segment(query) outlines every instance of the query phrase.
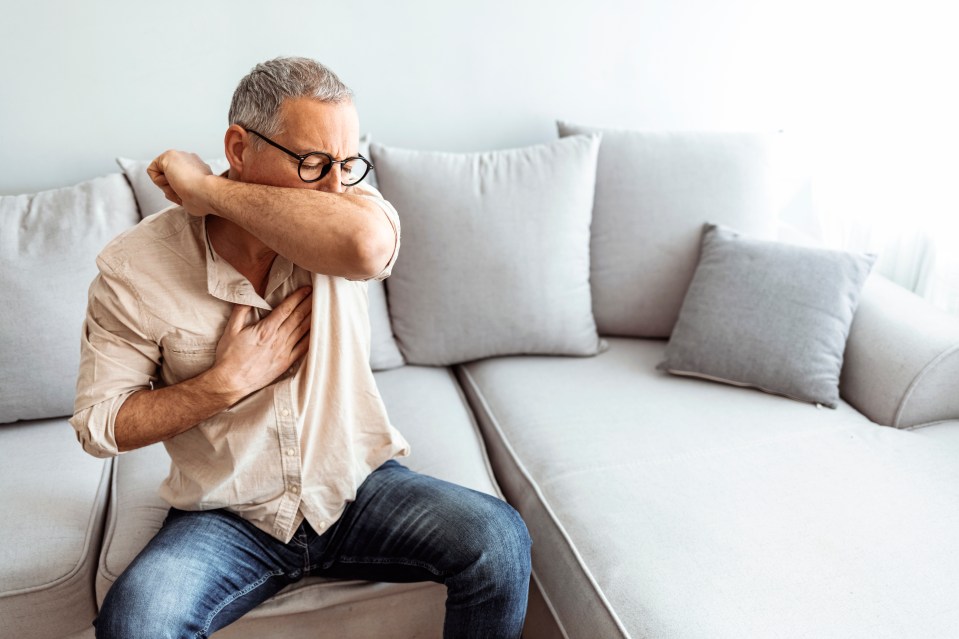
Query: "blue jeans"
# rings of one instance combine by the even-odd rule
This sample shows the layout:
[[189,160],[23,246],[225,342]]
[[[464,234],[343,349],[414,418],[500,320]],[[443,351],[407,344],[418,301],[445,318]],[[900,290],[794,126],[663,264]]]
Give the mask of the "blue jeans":
[[360,487],[355,501],[351,502],[339,520],[321,535],[304,522],[287,545],[225,510],[190,512],[172,509],[159,532],[110,588],[95,624],[97,638],[205,637],[234,621],[283,588],[307,575],[389,582],[432,581],[447,584],[444,637],[520,637],[525,617],[530,571],[530,537],[521,516],[501,499],[414,472],[392,459],[375,470]]

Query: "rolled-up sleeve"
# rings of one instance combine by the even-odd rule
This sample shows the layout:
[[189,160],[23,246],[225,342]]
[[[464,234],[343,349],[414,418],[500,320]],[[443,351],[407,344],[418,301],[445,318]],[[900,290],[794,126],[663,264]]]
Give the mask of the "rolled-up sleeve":
[[128,397],[139,390],[150,388],[158,378],[157,372],[160,360],[160,350],[150,331],[149,314],[145,313],[137,292],[116,264],[109,264],[102,256],[96,260],[100,271],[91,284],[88,295],[88,307],[81,334],[81,354],[73,416],[70,421],[84,450],[96,457],[110,457],[119,454],[115,438],[115,420],[121,406]]
[[391,203],[384,199],[380,193],[373,187],[367,185],[363,185],[364,188],[358,194],[376,204],[390,222],[394,233],[394,246],[392,254],[385,267],[376,275],[367,279],[379,281],[383,280],[390,276],[394,264],[399,252],[401,237],[401,229],[399,217],[397,212]]

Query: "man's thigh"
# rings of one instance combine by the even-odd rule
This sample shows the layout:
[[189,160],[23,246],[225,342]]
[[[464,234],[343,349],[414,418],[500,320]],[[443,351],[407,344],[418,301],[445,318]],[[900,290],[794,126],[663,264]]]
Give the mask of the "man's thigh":
[[188,512],[171,509],[163,527],[118,579],[108,593],[96,623],[98,637],[205,637],[233,621],[301,576],[302,565],[297,565],[296,553],[237,517],[223,511]]
[[392,459],[375,471],[359,489],[356,500],[346,509],[328,545],[311,568],[312,575],[398,582],[431,581],[443,583],[475,562],[479,555],[501,552],[515,552],[523,564],[530,548],[528,533],[520,515],[501,499],[475,490],[412,471]]

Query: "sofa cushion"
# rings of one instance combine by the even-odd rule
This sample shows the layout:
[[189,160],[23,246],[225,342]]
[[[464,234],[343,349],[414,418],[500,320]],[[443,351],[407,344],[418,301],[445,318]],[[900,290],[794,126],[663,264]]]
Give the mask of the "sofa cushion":
[[461,365],[457,370],[485,435],[498,482],[533,532],[533,568],[569,637],[710,637],[714,639],[771,636],[869,638],[884,636],[946,637],[959,625],[954,593],[959,591],[959,471],[955,446],[945,450],[937,439],[874,424],[842,401],[834,412],[753,390],[660,374],[653,369],[664,353],[663,341],[608,337],[610,350],[594,358],[502,357]]
[[371,343],[370,364],[372,371],[383,371],[403,366],[405,362],[394,337],[390,319],[387,292],[384,280],[367,280],[371,332]]
[[[406,364],[394,338],[390,324],[387,296],[383,281],[369,280],[367,283],[369,295],[369,311],[371,323],[371,351],[370,364],[373,371],[386,370]],[[133,189],[142,217],[148,216],[172,205],[164,196],[162,190],[155,186],[145,171],[152,160],[134,160],[126,158],[116,158]],[[206,160],[214,173],[219,174],[229,169],[229,164],[225,158],[216,158]],[[360,138],[359,153],[365,157],[370,159],[370,134],[365,134]],[[374,170],[367,175],[362,183],[376,188],[377,184]]]
[[540,353],[563,355],[593,355],[603,348],[592,316],[589,283],[589,231],[599,137],[577,136],[545,145],[483,153],[461,154],[405,150],[371,145],[382,192],[399,211],[403,224],[403,248],[387,286],[393,330],[407,363],[443,365],[503,354]]
[[[460,484],[490,494],[501,496],[493,478],[479,432],[451,369],[405,366],[374,374],[392,423],[400,430],[411,444],[412,454],[399,461],[414,470]],[[257,636],[254,630],[247,632],[243,628],[264,628],[263,623],[244,626],[247,621],[292,614],[310,614],[322,626],[350,615],[350,608],[367,609],[371,600],[388,606],[391,601],[415,611],[431,611],[426,617],[408,612],[391,616],[375,615],[373,619],[379,622],[391,619],[392,627],[371,629],[366,636],[422,636],[421,624],[430,625],[432,635],[442,626],[446,590],[439,584],[385,584],[312,578],[306,578],[284,590],[239,621],[229,631],[237,636]],[[103,552],[97,576],[97,599],[101,603],[111,585],[158,530],[169,507],[157,496],[157,489],[169,469],[169,459],[161,445],[155,445],[122,455],[117,460]],[[358,630],[354,635],[344,632],[343,636],[364,636]],[[354,619],[354,623],[370,623]]]
[[26,195],[0,197],[0,296],[5,302],[0,309],[0,423],[72,415],[79,359],[81,328],[85,314],[88,288],[97,271],[94,257],[112,238],[138,221],[133,194],[121,175],[117,173],[64,188]]
[[839,381],[846,341],[863,286],[876,256],[750,239],[727,227],[705,224],[699,261],[659,369],[676,374],[695,376],[755,388],[835,408],[839,399]]
[[4,514],[0,522],[0,636],[22,639],[62,637],[88,629],[96,613],[93,583],[100,546],[112,461],[92,458],[80,452],[67,420],[60,418],[20,423],[0,428],[0,508]]
[[709,221],[725,224],[760,238],[774,239],[777,227],[773,165],[775,136],[749,133],[653,132],[604,129],[559,122],[560,136],[602,132],[598,164],[590,250],[593,309],[600,334],[645,337],[669,337],[696,265],[702,224]]

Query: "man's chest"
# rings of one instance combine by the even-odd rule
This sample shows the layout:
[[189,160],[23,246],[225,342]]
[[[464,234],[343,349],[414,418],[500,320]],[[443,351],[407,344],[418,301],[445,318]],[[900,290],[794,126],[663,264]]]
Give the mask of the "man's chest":
[[260,295],[250,281],[245,278],[216,282],[208,286],[206,281],[183,282],[180,286],[157,287],[165,291],[165,295],[155,297],[148,306],[154,310],[151,320],[161,353],[160,376],[165,384],[174,384],[196,376],[212,367],[215,362],[217,345],[225,329],[227,321],[235,305],[242,304],[251,307],[248,322],[260,322],[275,307],[298,288],[310,284],[310,273],[297,268],[285,280],[275,283],[268,291],[261,289],[266,295]]

